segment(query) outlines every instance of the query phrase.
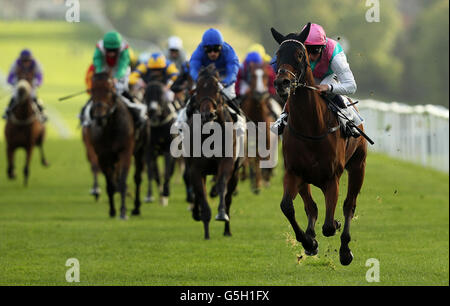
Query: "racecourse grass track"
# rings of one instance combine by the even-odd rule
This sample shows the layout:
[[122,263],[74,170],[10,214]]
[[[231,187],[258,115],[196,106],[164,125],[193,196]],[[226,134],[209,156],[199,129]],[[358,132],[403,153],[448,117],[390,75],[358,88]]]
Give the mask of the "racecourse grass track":
[[[0,285],[65,285],[66,259],[76,258],[80,261],[80,285],[366,285],[366,259],[375,258],[380,262],[380,285],[449,285],[449,229],[448,175],[397,161],[371,153],[368,158],[366,180],[358,200],[356,215],[351,227],[352,239],[350,246],[355,256],[353,263],[346,267],[340,266],[338,253],[340,242],[338,235],[327,239],[320,233],[325,211],[323,197],[317,189],[313,187],[313,196],[318,204],[319,219],[316,227],[319,245],[319,256],[298,258],[302,255],[302,247],[294,241],[293,231],[279,208],[282,192],[282,170],[279,166],[271,187],[258,196],[252,195],[248,182],[241,182],[238,195],[234,199],[231,209],[231,229],[234,237],[223,237],[223,222],[211,221],[211,241],[203,240],[202,224],[193,220],[185,202],[184,188],[178,171],[172,181],[173,191],[168,208],[156,204],[143,204],[142,216],[123,221],[109,218],[107,196],[103,193],[97,204],[88,193],[92,178],[84,156],[84,149],[80,140],[49,140],[46,146],[51,167],[47,169],[40,167],[38,156],[34,155],[29,188],[23,187],[20,173],[15,182],[7,182],[4,174],[0,179]],[[341,192],[335,216],[342,221],[342,205],[347,185],[345,175],[341,180]],[[307,220],[299,196],[295,202],[298,220],[305,229]],[[215,199],[210,202],[214,217],[218,203]],[[20,153],[17,164],[19,170],[24,155]],[[132,209],[132,199],[128,198],[127,209]],[[130,175],[129,188],[134,188]],[[0,143],[0,150],[4,152],[4,143]],[[0,165],[4,173],[4,161]]]
[[[319,217],[316,227],[320,253],[314,257],[306,257],[300,244],[295,242],[293,230],[279,208],[282,195],[282,163],[280,159],[272,185],[258,196],[251,194],[248,180],[239,184],[239,192],[230,208],[232,238],[222,236],[224,223],[211,221],[211,241],[204,241],[202,223],[193,220],[185,202],[185,193],[179,169],[172,178],[172,193],[168,207],[143,203],[142,216],[123,221],[109,218],[104,178],[100,177],[102,194],[98,203],[88,194],[92,179],[82,143],[76,115],[88,97],[84,95],[65,102],[57,102],[57,98],[84,89],[84,72],[90,63],[95,44],[103,33],[88,24],[75,25],[62,22],[12,23],[0,22],[0,41],[1,45],[0,72],[6,74],[12,62],[23,47],[30,47],[45,68],[44,85],[39,91],[49,115],[48,134],[45,149],[51,166],[47,170],[39,165],[39,151],[34,151],[29,188],[23,187],[22,172],[24,153],[20,151],[16,159],[17,181],[6,180],[6,157],[3,136],[4,121],[0,122],[0,265],[0,285],[65,285],[66,259],[77,258],[80,264],[80,285],[378,285],[449,285],[449,176],[445,174],[369,152],[365,181],[358,200],[355,218],[351,226],[352,241],[349,245],[356,257],[350,266],[344,268],[339,262],[340,231],[335,237],[325,238],[321,232],[325,211],[324,198],[320,191],[313,187],[313,196],[318,205]],[[380,261],[380,283],[366,282],[366,259],[375,258]],[[347,181],[344,174],[341,183],[336,218],[343,221],[342,204],[346,194]],[[300,197],[295,200],[296,216],[304,230],[307,222]],[[8,92],[0,89],[0,108],[6,107]],[[213,217],[217,211],[218,200],[210,200]],[[129,191],[133,193],[132,170],[129,176]],[[132,209],[134,200],[128,197],[127,208]],[[184,30],[188,25],[174,27]],[[181,37],[186,41],[193,38]]]

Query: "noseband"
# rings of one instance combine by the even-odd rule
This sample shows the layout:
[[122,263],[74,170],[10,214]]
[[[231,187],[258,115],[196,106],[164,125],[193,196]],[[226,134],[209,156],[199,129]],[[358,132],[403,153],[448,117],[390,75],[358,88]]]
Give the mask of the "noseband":
[[[291,75],[294,79],[295,80],[291,81],[290,88],[291,92],[296,92],[294,91],[298,88],[305,88],[313,90],[317,90],[316,88],[311,86],[307,85],[305,81],[301,82],[304,76],[304,72],[302,72],[297,78],[297,75],[293,72],[287,69],[280,68],[277,73],[278,74],[282,74],[287,73]],[[303,43],[297,40],[293,39],[289,39],[284,41],[280,44],[280,48],[284,43],[291,42],[293,42],[301,45],[302,49],[306,51],[306,49]],[[306,67],[310,67],[310,66],[304,59],[304,63],[303,63]],[[306,59],[306,55],[305,53],[305,57]]]

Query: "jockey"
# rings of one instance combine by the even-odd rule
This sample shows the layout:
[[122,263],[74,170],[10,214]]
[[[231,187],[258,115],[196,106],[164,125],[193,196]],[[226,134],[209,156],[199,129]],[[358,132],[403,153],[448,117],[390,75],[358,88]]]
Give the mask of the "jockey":
[[[30,50],[26,49],[21,51],[18,59],[14,62],[10,70],[7,80],[8,84],[14,87],[21,79],[25,79],[29,81],[32,88],[32,99],[35,103],[41,113],[43,120],[46,121],[47,119],[43,112],[43,107],[41,103],[40,99],[37,98],[37,88],[41,86],[43,79],[43,74],[41,66],[37,60],[33,56]],[[14,91],[8,106],[2,118],[7,119],[11,112],[14,107],[15,99],[17,93]]]
[[[353,117],[353,112],[347,107],[341,95],[347,95],[356,93],[357,86],[353,75],[342,47],[337,41],[327,37],[323,28],[317,24],[311,24],[310,32],[304,44],[307,50],[310,64],[316,84],[315,86],[319,92],[326,94],[340,109],[348,118],[352,118],[356,121],[355,124],[359,125],[362,121],[357,114]],[[278,134],[282,135],[285,125],[287,124],[288,108],[286,108],[273,126],[273,131],[278,130]],[[360,136],[359,132],[353,127],[349,127],[346,120],[343,124],[347,127],[346,132],[352,136],[356,137]],[[275,65],[276,67],[276,59],[274,59]]]
[[248,53],[238,72],[236,84],[235,88],[239,99],[239,104],[242,103],[242,99],[249,93],[250,89],[251,67],[254,65],[262,65],[263,68],[268,75],[268,86],[267,90],[271,97],[269,101],[269,107],[276,119],[281,114],[282,110],[280,106],[277,101],[273,98],[276,94],[276,90],[274,86],[274,82],[276,75],[273,70],[272,66],[265,62],[259,52],[254,51],[249,53]]
[[189,71],[189,62],[187,61],[181,65],[180,74],[172,85],[170,89],[175,93],[174,105],[177,111],[177,112],[184,107],[189,95],[189,92],[193,86]]
[[256,44],[252,44],[247,51],[247,53],[253,52],[257,52],[262,58],[265,63],[270,63],[272,60],[271,56],[266,53],[264,46],[260,45],[262,44],[254,43]]
[[[130,56],[128,44],[124,41],[119,33],[112,31],[105,34],[102,41],[101,39],[98,43],[93,58],[94,73],[98,73],[106,71],[111,72],[115,86],[117,94],[127,106],[130,111],[137,126],[138,127],[144,125],[146,118],[146,109],[145,105],[134,103],[133,99],[128,92],[128,79],[130,71]],[[89,100],[87,104],[82,109],[80,116],[81,123],[85,126],[90,123],[85,113],[86,110],[91,101]],[[90,80],[86,80],[88,85]]]
[[159,81],[163,83],[166,87],[165,95],[168,101],[173,101],[174,95],[170,88],[177,78],[179,73],[179,72],[175,64],[168,60],[166,58],[162,53],[152,53],[147,63],[142,63],[130,74],[129,85],[134,86],[144,87],[151,81]]
[[[261,65],[265,63],[260,53],[254,51],[247,54],[246,58],[240,68],[238,73],[237,78],[235,89],[238,96],[241,97],[245,95],[248,92],[250,84],[250,68],[252,64]],[[276,95],[276,90],[274,86],[275,74],[272,67],[268,65],[267,66],[263,66],[268,70],[269,74],[269,86],[268,90],[271,95]]]
[[[226,102],[238,116],[241,111],[235,100],[236,96],[235,89],[235,84],[239,67],[239,60],[234,50],[229,44],[225,42],[221,33],[216,29],[210,28],[203,34],[202,41],[194,52],[190,60],[190,75],[193,81],[197,82],[198,75],[201,68],[214,64],[221,78],[220,86]],[[191,114],[190,104],[188,101],[186,108],[186,118],[180,118],[180,121],[186,121]],[[179,114],[183,116],[184,112]]]
[[181,70],[183,63],[185,63],[187,59],[186,53],[183,49],[183,43],[181,39],[179,37],[175,36],[171,36],[168,40],[168,48],[164,53],[167,59],[176,65],[177,69]]

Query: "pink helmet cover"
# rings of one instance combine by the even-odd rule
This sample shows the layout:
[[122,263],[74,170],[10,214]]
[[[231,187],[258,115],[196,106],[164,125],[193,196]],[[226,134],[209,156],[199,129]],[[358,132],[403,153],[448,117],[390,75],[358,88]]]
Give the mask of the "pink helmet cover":
[[[310,32],[304,44],[307,45],[326,45],[326,34],[322,26],[312,23],[311,25]],[[305,29],[306,25],[302,28]]]

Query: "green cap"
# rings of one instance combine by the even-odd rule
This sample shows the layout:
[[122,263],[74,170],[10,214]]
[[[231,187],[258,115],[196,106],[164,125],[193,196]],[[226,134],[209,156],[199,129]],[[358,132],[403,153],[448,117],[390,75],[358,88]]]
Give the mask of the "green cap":
[[105,34],[103,40],[104,44],[104,48],[109,49],[119,49],[121,45],[122,41],[122,39],[121,35],[117,32],[112,31]]

